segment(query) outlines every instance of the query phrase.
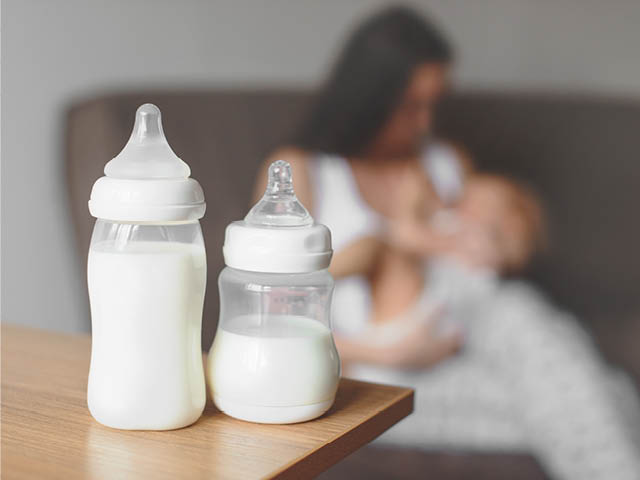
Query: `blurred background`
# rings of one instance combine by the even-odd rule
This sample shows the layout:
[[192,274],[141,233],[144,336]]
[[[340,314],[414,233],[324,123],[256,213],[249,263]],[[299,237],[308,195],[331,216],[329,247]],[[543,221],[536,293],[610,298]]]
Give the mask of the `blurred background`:
[[[82,100],[116,92],[223,87],[280,88],[313,88],[319,85],[350,27],[385,2],[367,0],[311,2],[191,1],[112,1],[108,2],[4,0],[2,12],[2,140],[2,245],[3,320],[64,331],[89,331],[88,304],[82,272],[84,265],[77,251],[65,174],[65,128],[68,108]],[[541,3],[531,0],[486,0],[475,2],[458,0],[412,2],[417,8],[429,13],[449,36],[459,56],[454,74],[456,84],[463,88],[524,92],[537,91],[634,99],[640,95],[640,64],[637,60],[637,47],[640,43],[640,6],[634,1],[603,2],[574,0]],[[106,163],[108,157],[85,159],[89,162]]]
[[[253,1],[85,1],[3,0],[2,5],[2,321],[69,332],[90,331],[85,269],[92,222],[86,207],[91,185],[128,138],[136,106],[150,101],[162,108],[167,138],[204,187],[209,211],[203,222],[210,262],[203,345],[206,349],[214,336],[217,307],[216,277],[223,263],[220,255],[223,227],[231,220],[241,218],[248,207],[258,166],[292,131],[325,78],[331,63],[353,26],[391,2],[368,0],[305,2],[291,0]],[[454,46],[453,94],[445,102],[436,126],[444,135],[466,146],[479,168],[509,174],[528,181],[540,195],[549,217],[550,248],[525,275],[562,307],[576,313],[607,358],[640,378],[640,361],[634,345],[640,330],[640,258],[634,250],[640,245],[640,227],[637,219],[640,137],[640,4],[636,1],[426,0],[402,3],[428,15]],[[414,470],[440,468],[459,479],[466,465],[495,472],[494,458],[439,457],[426,460],[420,453],[395,454],[395,462],[414,464]],[[530,458],[501,460],[505,478],[534,468]],[[360,456],[341,473],[360,472],[370,458]]]

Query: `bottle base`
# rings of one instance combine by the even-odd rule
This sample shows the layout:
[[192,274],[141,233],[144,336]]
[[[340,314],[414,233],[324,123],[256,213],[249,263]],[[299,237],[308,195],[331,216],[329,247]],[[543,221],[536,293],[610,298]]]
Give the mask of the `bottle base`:
[[89,411],[94,420],[102,425],[113,429],[124,430],[147,431],[160,431],[175,430],[187,427],[197,422],[201,416],[204,409],[204,405],[199,411],[195,411],[188,414],[178,415],[171,418],[143,418],[139,415],[130,414],[116,413],[102,410],[96,410],[89,402]]
[[143,431],[163,431],[176,430],[191,426],[199,419],[199,417],[194,420],[189,420],[185,422],[178,422],[166,424],[149,424],[127,423],[104,421],[95,417],[93,417],[96,422],[109,428],[120,430]]
[[289,406],[262,406],[241,404],[235,401],[228,401],[218,396],[214,396],[214,402],[217,408],[226,414],[237,419],[256,423],[273,424],[287,424],[304,422],[318,417],[325,413],[334,404],[334,397],[328,400],[323,402],[305,405]]

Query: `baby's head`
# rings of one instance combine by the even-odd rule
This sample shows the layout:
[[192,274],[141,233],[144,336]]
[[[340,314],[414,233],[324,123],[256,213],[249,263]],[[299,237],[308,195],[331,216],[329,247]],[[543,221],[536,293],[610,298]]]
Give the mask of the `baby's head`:
[[535,252],[543,245],[544,231],[543,213],[536,196],[526,187],[506,178],[497,175],[479,174],[468,179],[458,210],[460,218],[464,225],[477,233],[484,239],[491,252],[491,267],[502,273],[514,273],[525,267]]

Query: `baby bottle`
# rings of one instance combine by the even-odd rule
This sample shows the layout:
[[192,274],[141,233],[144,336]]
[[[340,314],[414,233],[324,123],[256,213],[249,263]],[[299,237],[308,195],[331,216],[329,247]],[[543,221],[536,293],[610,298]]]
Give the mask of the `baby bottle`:
[[204,195],[199,183],[190,177],[190,167],[175,155],[164,136],[160,111],[155,105],[145,104],[138,108],[132,134],[124,149],[105,166],[105,175],[94,183],[89,204],[90,213],[97,218],[88,255],[88,284],[92,323],[92,348],[88,387],[88,408],[98,422],[114,428],[144,430],[166,430],[187,426],[199,418],[204,408],[206,392],[201,352],[201,323],[206,280],[206,256],[199,220],[205,213]]
[[327,270],[332,255],[330,231],[324,225],[316,224],[294,194],[290,165],[283,160],[270,165],[266,192],[258,204],[253,207],[244,220],[231,223],[227,226],[223,251],[226,265],[219,277],[220,303],[220,318],[216,335],[209,355],[208,376],[214,402],[219,409],[231,416],[244,420],[262,423],[290,423],[306,421],[321,415],[333,405],[340,374],[340,362],[330,329],[330,305],[334,282]]

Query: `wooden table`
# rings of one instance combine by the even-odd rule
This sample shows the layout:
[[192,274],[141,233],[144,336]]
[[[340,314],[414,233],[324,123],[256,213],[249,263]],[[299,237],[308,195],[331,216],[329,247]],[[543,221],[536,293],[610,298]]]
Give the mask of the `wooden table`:
[[86,384],[89,364],[90,338],[85,335],[68,335],[2,325],[2,451],[1,466],[3,479],[63,478],[127,479],[190,478],[307,478],[321,472],[364,445],[409,414],[413,408],[413,393],[411,389],[371,384],[345,379],[341,381],[335,404],[327,414],[317,420],[295,425],[261,425],[235,420],[221,413],[209,402],[200,420],[191,427],[165,432],[121,431],[102,426],[92,419],[86,407]]

